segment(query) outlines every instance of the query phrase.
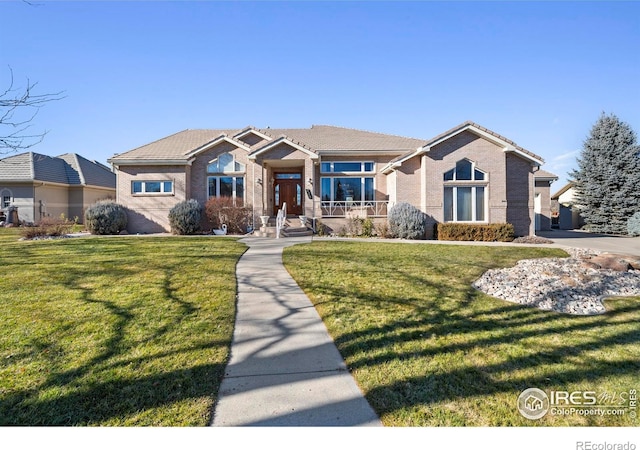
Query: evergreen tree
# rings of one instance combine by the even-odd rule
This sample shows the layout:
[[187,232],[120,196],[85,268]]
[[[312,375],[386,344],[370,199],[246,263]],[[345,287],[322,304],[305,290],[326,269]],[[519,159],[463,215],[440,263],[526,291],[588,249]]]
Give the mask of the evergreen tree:
[[585,140],[578,163],[578,169],[570,174],[575,181],[576,193],[576,202],[585,221],[587,229],[594,232],[618,234],[627,234],[627,220],[640,210],[640,148],[636,143],[636,135],[629,125],[619,120],[617,116],[603,114],[591,129],[589,137]]

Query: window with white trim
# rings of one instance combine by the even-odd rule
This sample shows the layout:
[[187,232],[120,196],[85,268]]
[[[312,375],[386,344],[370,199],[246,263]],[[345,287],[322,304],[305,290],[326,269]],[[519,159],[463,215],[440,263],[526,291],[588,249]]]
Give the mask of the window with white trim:
[[228,153],[224,153],[209,163],[207,167],[207,172],[212,175],[207,177],[208,195],[209,198],[229,197],[243,201],[245,192],[245,174],[246,166],[236,161],[234,155]]
[[1,208],[8,208],[10,205],[11,207],[11,196],[9,195],[3,195],[2,197],[2,201]]
[[350,161],[338,161],[332,162],[322,162],[321,167],[321,173],[351,173],[370,172],[374,172],[375,168],[375,164],[372,162]]
[[136,195],[145,194],[174,194],[174,185],[173,181],[161,180],[137,180],[132,182],[132,194]]
[[486,206],[487,208],[487,174],[479,169],[475,167],[475,163],[466,159],[456,162],[456,167],[444,173],[444,218],[445,222],[485,222],[487,219]]

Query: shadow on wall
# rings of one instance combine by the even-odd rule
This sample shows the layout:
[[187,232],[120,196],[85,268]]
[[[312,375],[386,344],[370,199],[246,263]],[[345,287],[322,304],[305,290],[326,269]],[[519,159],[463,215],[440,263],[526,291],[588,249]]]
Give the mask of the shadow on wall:
[[165,233],[167,232],[162,225],[150,219],[145,215],[133,210],[126,208],[127,214],[127,231],[130,233]]

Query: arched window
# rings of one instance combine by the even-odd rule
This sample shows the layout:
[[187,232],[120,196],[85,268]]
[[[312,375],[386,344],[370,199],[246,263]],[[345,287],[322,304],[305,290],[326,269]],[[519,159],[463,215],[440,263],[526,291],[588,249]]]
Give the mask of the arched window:
[[444,220],[447,222],[483,222],[487,221],[487,174],[476,167],[474,162],[464,159],[457,162],[455,167],[444,173]]
[[480,181],[485,180],[485,173],[475,167],[475,164],[467,159],[463,159],[456,163],[456,167],[444,173],[444,181]]
[[233,155],[229,153],[224,153],[217,158],[211,161],[207,167],[207,173],[224,173],[245,172],[245,165],[240,163],[236,161]]
[[228,153],[224,153],[209,163],[207,167],[207,172],[212,175],[207,177],[208,193],[209,198],[229,197],[242,202],[244,199],[244,175],[246,167],[244,164],[237,162],[232,154]]

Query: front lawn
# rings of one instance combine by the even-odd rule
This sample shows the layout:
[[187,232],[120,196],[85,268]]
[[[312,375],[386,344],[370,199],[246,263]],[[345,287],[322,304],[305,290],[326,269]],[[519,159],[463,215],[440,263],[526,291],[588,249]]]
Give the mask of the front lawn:
[[232,239],[204,237],[94,237],[38,241],[18,241],[18,231],[2,229],[0,233],[0,396],[0,425],[99,425],[116,426],[135,425],[200,426],[208,424],[228,356],[235,316],[235,264],[246,247]]
[[386,426],[636,426],[640,423],[627,412],[624,416],[547,415],[536,422],[522,417],[516,407],[518,397],[523,390],[534,387],[547,391],[596,391],[600,403],[609,395],[608,405],[614,406],[628,398],[630,390],[640,388],[640,297],[606,301],[609,313],[599,316],[570,316],[516,305],[493,298],[474,290],[470,284],[489,268],[512,266],[519,259],[567,255],[561,250],[527,247],[502,247],[317,241],[310,244],[285,248],[284,259],[286,267],[314,303],[358,383]]

